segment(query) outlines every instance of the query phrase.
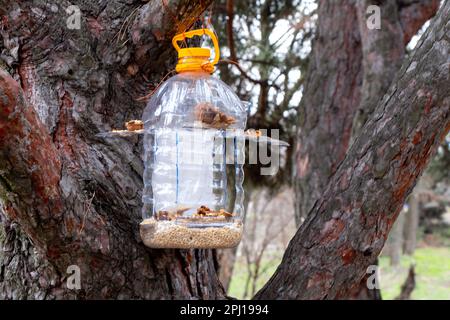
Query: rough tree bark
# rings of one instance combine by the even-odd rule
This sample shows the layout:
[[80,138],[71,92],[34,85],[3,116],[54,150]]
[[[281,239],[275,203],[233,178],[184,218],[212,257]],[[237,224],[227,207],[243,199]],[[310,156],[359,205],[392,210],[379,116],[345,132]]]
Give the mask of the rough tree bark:
[[[298,226],[322,194],[327,183],[345,156],[351,141],[358,136],[360,129],[385,93],[403,61],[406,45],[423,24],[437,12],[439,0],[416,1],[398,0],[329,1],[319,0],[317,31],[311,55],[304,93],[300,110],[298,139],[296,149],[295,179],[294,184],[296,191],[296,219]],[[381,11],[381,29],[368,30],[366,8],[372,4],[379,6]]]
[[[177,1],[128,2],[110,1],[98,4],[73,1],[83,12],[81,30],[67,30],[64,9],[70,3],[2,3],[2,60],[6,62],[8,73],[0,71],[0,195],[2,204],[3,250],[0,263],[0,298],[223,298],[224,292],[218,279],[210,250],[148,250],[140,242],[137,228],[140,218],[142,175],[139,141],[131,139],[101,140],[95,134],[119,127],[128,119],[140,117],[143,106],[134,99],[148,92],[148,85],[155,85],[174,63],[169,41],[174,32],[183,30],[202,12],[208,1]],[[257,298],[344,298],[360,280],[383,246],[387,234],[402,204],[431,155],[449,128],[449,34],[450,3],[446,2],[438,19],[408,65],[403,67],[399,80],[371,117],[319,200],[291,243],[277,272]],[[82,272],[82,290],[70,292],[65,285],[67,266],[78,264]]]
[[[364,0],[357,1],[356,5],[363,57],[362,61],[363,69],[363,81],[361,89],[361,100],[353,120],[350,144],[358,137],[364,124],[388,89],[402,64],[405,54],[405,47],[412,37],[426,21],[435,14],[439,6],[439,1],[433,0],[419,2],[403,1],[384,1]],[[362,279],[360,287],[352,294],[353,298],[364,299],[381,299],[381,290],[370,290],[366,286],[368,276]],[[381,29],[369,29],[367,25],[367,9],[371,5],[376,5],[380,7]]]
[[374,263],[384,245],[386,238],[406,199],[429,160],[450,129],[450,97],[448,93],[450,82],[450,21],[450,2],[446,1],[412,55],[403,65],[396,80],[363,127],[361,132],[328,184],[321,198],[317,201],[292,240],[277,271],[256,297],[268,299],[334,299],[348,297],[364,276],[368,266]]
[[[361,1],[348,1],[344,4],[336,1],[319,1],[319,17],[317,35],[313,48],[310,66],[300,113],[298,141],[296,148],[296,177],[294,181],[296,192],[296,220],[298,226],[322,193],[327,183],[344,157],[350,145],[359,134],[363,125],[389,87],[403,61],[406,44],[425,22],[437,12],[439,0],[431,0],[419,2],[397,0],[395,1],[363,0]],[[380,9],[380,20],[381,29],[369,29],[367,25],[367,8],[371,5],[377,5]],[[377,299],[381,296],[379,290],[367,290],[366,279],[363,279],[360,287],[350,296],[360,299]]]
[[[95,134],[122,127],[126,120],[140,118],[145,103],[135,100],[144,95],[174,66],[175,52],[169,43],[173,35],[188,28],[211,2],[206,0],[190,1],[175,0],[171,1],[102,1],[98,2],[72,1],[21,2],[1,1],[1,49],[4,71],[0,71],[0,193],[4,211],[1,222],[4,235],[3,252],[0,262],[0,298],[190,298],[224,298],[224,291],[218,279],[211,250],[148,250],[140,241],[138,226],[141,215],[142,165],[140,141],[136,138],[102,140]],[[69,265],[78,265],[81,270],[81,290],[68,290],[65,284]],[[72,3],[81,9],[81,30],[69,29],[66,24],[69,15],[65,11]]]

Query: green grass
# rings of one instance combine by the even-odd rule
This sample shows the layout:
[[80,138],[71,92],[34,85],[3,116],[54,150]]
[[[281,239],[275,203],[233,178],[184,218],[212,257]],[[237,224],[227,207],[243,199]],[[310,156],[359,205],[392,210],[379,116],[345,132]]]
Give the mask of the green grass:
[[[389,257],[380,257],[380,283],[383,299],[387,300],[396,298],[400,291],[401,286],[406,278],[410,264],[415,264],[416,280],[416,285],[411,298],[417,300],[433,299],[440,300],[450,300],[450,247],[424,247],[416,250],[413,256],[402,256],[400,266],[392,268],[389,264]],[[246,264],[242,260],[238,259],[235,266],[233,275],[228,294],[239,299],[243,298],[247,274]],[[281,256],[270,259],[265,259],[262,264],[263,268],[267,266],[267,270],[257,281],[256,291],[260,289],[269,279],[276,269],[281,260]]]
[[[231,279],[228,295],[240,299],[244,299],[245,286],[247,278],[247,267],[244,261],[237,259],[234,269],[232,280]],[[269,280],[271,276],[275,271],[277,267],[281,261],[282,256],[278,256],[271,259],[263,259],[261,268],[263,269],[267,268],[263,274],[258,278],[256,288],[256,292]],[[251,288],[250,288],[247,299],[251,299]]]
[[385,257],[380,257],[380,283],[383,299],[392,299],[398,296],[401,287],[407,275],[408,269],[411,264],[415,264],[416,280],[416,285],[411,298],[417,300],[433,299],[440,300],[450,300],[450,248],[444,247],[425,247],[417,249],[412,257],[404,256],[402,257],[400,266],[396,267],[389,266],[389,258]]

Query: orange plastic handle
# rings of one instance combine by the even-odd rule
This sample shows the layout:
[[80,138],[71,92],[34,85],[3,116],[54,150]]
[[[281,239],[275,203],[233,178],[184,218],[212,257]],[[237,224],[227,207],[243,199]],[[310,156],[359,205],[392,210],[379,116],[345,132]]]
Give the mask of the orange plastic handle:
[[220,51],[218,42],[217,38],[213,32],[211,30],[207,29],[195,29],[197,30],[192,30],[187,32],[178,34],[173,37],[172,42],[173,45],[177,51],[177,52],[181,49],[178,44],[178,41],[182,41],[186,38],[192,38],[193,36],[197,36],[208,35],[212,40],[214,47],[215,56],[213,61],[211,62],[213,66],[214,65],[217,64],[220,58]]

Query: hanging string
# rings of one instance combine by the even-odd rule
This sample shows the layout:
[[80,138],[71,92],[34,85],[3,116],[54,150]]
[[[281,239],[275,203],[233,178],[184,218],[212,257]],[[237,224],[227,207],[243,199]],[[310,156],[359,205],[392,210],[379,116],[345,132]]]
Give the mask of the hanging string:
[[147,101],[159,88],[167,79],[169,77],[176,73],[176,70],[174,69],[170,71],[160,80],[160,81],[152,91],[146,95],[138,98],[135,100],[140,101]]

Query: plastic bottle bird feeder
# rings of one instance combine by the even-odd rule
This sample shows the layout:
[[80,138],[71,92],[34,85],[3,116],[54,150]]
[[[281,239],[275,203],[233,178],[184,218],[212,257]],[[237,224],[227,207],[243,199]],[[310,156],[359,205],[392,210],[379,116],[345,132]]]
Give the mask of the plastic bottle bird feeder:
[[[144,165],[143,220],[140,226],[141,239],[149,248],[227,248],[237,246],[242,236],[243,192],[244,133],[247,117],[245,105],[225,83],[211,75],[219,58],[219,47],[214,33],[207,29],[200,29],[176,35],[172,42],[178,53],[177,75],[164,82],[151,97],[143,114],[144,132]],[[214,61],[210,61],[210,48],[180,48],[178,42],[186,38],[205,35],[211,36],[215,51]]]

